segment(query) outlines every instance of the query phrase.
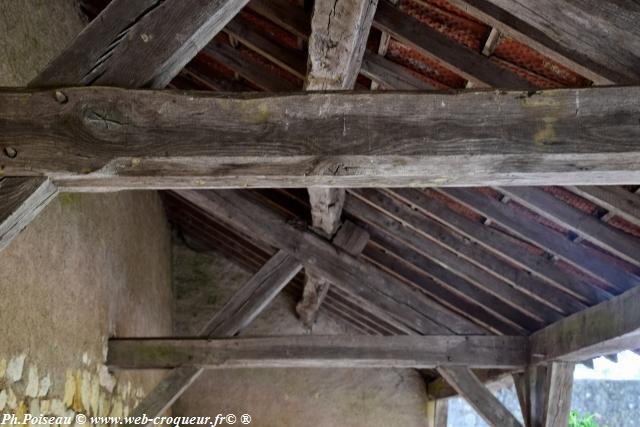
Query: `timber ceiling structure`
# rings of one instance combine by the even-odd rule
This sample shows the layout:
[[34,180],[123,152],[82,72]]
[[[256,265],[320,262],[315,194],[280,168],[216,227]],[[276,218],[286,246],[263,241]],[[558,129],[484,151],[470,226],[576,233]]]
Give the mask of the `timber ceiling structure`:
[[[203,330],[203,337],[233,336],[258,314],[247,308],[252,291],[269,300],[279,289],[261,289],[265,281],[278,279],[300,301],[297,310],[310,328],[319,310],[340,318],[365,335],[449,336],[464,339],[475,352],[486,340],[510,340],[500,361],[474,364],[457,352],[452,363],[485,368],[474,376],[463,369],[421,363],[433,398],[473,393],[486,397],[474,381],[513,371],[520,343],[531,343],[530,363],[558,360],[580,361],[639,344],[637,304],[640,281],[640,217],[639,140],[638,87],[640,79],[640,4],[636,1],[415,0],[338,2],[282,0],[206,1],[213,22],[173,1],[174,13],[162,1],[142,0],[127,10],[121,1],[81,0],[81,8],[90,20],[100,21],[32,83],[32,87],[103,85],[127,88],[173,88],[171,94],[128,92],[123,89],[72,89],[56,92],[53,100],[41,95],[10,94],[10,102],[37,107],[51,101],[82,114],[86,129],[74,136],[107,144],[98,154],[87,155],[89,144],[66,152],[69,137],[56,121],[20,132],[32,120],[7,109],[9,132],[2,142],[9,176],[17,176],[14,187],[4,183],[21,223],[2,232],[1,248],[56,192],[49,180],[23,179],[17,171],[42,171],[64,190],[93,191],[134,188],[162,189],[169,219],[193,248],[218,251],[255,275],[244,290]],[[220,164],[201,159],[242,149],[252,131],[254,140],[310,143],[307,154],[331,156],[363,128],[372,139],[345,148],[345,163],[330,163],[331,171],[306,175],[324,166],[279,163],[277,173],[261,175],[261,162],[278,162],[280,151],[250,151],[248,163]],[[173,372],[142,409],[160,413],[199,375],[203,368],[181,367]],[[537,372],[527,372],[521,398],[527,426],[537,426],[553,409],[530,395]],[[174,360],[128,360],[129,346],[154,344],[114,342],[111,363],[118,366],[173,367],[182,365]],[[227,120],[229,135],[206,149],[187,145],[171,135],[201,141],[211,135],[207,120]],[[520,425],[492,401],[475,407],[491,425]],[[550,363],[547,394],[563,389],[571,365]],[[160,18],[188,28],[198,42],[181,44]],[[352,110],[339,94],[299,95],[303,91],[351,91]],[[158,58],[132,42],[133,35],[167,54]],[[117,132],[123,131],[142,147],[118,145]],[[39,142],[53,140],[63,148],[50,155]],[[157,111],[186,118],[178,129]],[[267,109],[254,92],[276,92]],[[143,158],[154,142],[165,152],[149,160]],[[85,49],[93,37],[100,38],[101,50]],[[130,23],[122,29],[100,27],[112,21]],[[410,146],[394,148],[396,134]],[[184,103],[202,110],[184,115]],[[206,91],[223,92],[224,96],[207,98]],[[132,106],[128,109],[111,112],[111,105]],[[272,115],[285,118],[277,126],[270,122]],[[423,148],[426,132],[434,148]],[[99,102],[100,109],[86,110],[90,102]],[[197,187],[237,189],[194,191]],[[605,320],[616,311],[622,321]],[[63,165],[49,163],[65,154]],[[396,102],[389,109],[375,103]],[[133,63],[128,56],[144,51]],[[429,158],[452,160],[441,165]],[[135,27],[146,18],[148,28]],[[546,405],[539,414],[533,404]],[[419,120],[430,120],[426,131]],[[307,124],[315,135],[304,134]],[[212,356],[200,355],[207,364]]]

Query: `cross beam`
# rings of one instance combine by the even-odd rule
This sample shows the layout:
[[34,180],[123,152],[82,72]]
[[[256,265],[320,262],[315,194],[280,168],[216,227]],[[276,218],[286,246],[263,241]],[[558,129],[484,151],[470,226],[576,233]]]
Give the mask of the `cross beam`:
[[516,184],[620,184],[640,181],[640,149],[637,143],[640,133],[637,118],[640,113],[640,87],[611,87],[528,92],[398,93],[326,93],[273,95],[257,94],[226,95],[127,90],[108,88],[64,88],[64,103],[56,99],[53,91],[6,90],[0,93],[0,146],[16,155],[0,157],[5,176],[48,175],[65,189],[89,191],[156,188],[348,186],[430,186]]

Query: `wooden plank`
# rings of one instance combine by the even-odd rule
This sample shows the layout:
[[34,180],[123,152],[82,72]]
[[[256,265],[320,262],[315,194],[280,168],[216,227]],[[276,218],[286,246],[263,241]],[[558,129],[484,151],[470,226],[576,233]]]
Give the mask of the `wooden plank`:
[[382,56],[373,54],[369,52],[365,52],[360,73],[366,77],[388,89],[405,90],[433,90],[435,87],[429,84],[418,77],[406,68],[387,59]]
[[[532,298],[531,293],[520,290],[521,282],[507,283],[465,258],[469,251],[464,251],[464,247],[471,249],[469,244],[465,244],[463,238],[454,236],[452,232],[428,217],[415,211],[409,206],[378,192],[370,190],[350,191],[353,197],[349,197],[344,210],[357,218],[372,225],[370,232],[377,242],[384,242],[383,246],[387,249],[391,237],[406,243],[444,268],[470,281],[480,288],[502,299],[500,303],[487,305],[492,310],[497,305],[512,305],[535,319],[541,319],[546,325],[562,318],[560,314],[540,301],[549,295],[542,292],[546,289],[544,285],[537,289],[540,299]],[[402,258],[409,260],[412,256],[403,251]],[[426,269],[432,272],[436,271],[436,267]],[[455,242],[462,245],[462,253]],[[465,295],[476,295],[478,291]],[[477,302],[483,299],[473,297]],[[491,263],[484,265],[491,267]],[[359,199],[356,195],[364,198]],[[393,218],[398,218],[401,222]]]
[[526,374],[521,372],[517,372],[512,375],[514,386],[523,417],[525,427],[530,427],[528,399],[527,388]]
[[[485,196],[472,189],[452,188],[439,190],[439,191],[488,218],[505,228],[515,235],[540,247],[569,263],[579,270],[597,277],[619,289],[626,290],[640,284],[640,277],[626,270],[615,265],[600,252],[579,242],[573,242],[566,237],[544,225],[521,216],[512,207],[493,198]],[[637,257],[638,253],[630,256]]]
[[553,360],[580,361],[608,354],[634,349],[640,347],[640,310],[638,310],[638,301],[640,301],[640,287],[636,287],[614,298],[559,321],[531,335],[532,351],[532,363]]
[[439,62],[452,71],[470,81],[477,87],[490,87],[510,89],[534,89],[532,84],[508,70],[498,65],[483,55],[457,43],[448,37],[425,25],[415,18],[403,12],[396,6],[382,0],[379,4],[374,23],[375,27],[390,34],[396,39],[418,50],[425,55]]
[[[319,274],[315,274],[311,271],[306,271],[305,284],[302,298],[296,306],[296,311],[305,326],[310,329],[315,322],[319,309],[327,295],[331,283]],[[342,226],[332,242],[337,246],[354,256],[359,255],[366,245],[369,239],[368,233],[355,225],[351,222],[347,221]]]
[[532,187],[503,187],[498,190],[540,215],[549,219],[570,230],[589,241],[590,241],[632,264],[640,267],[640,241],[621,231],[604,223],[596,217],[587,214],[561,201],[545,191]]
[[49,64],[45,70],[30,84],[34,87],[50,87],[54,86],[91,85],[162,88],[226,25],[247,2],[247,0],[171,0],[167,1],[145,0],[133,2],[126,0],[115,0],[81,32],[74,42]]
[[535,184],[606,183],[640,182],[637,117],[640,112],[640,87],[553,90],[534,94],[519,92],[422,93],[319,93],[267,95],[134,91],[111,88],[64,88],[65,104],[56,102],[51,91],[0,91],[0,116],[3,122],[0,144],[17,150],[14,158],[0,157],[6,176],[45,174],[52,175],[67,188],[95,190],[132,188],[225,187],[379,186]]
[[571,408],[573,384],[574,364],[565,362],[552,362],[548,368],[548,390],[546,396],[545,418],[544,427],[567,427],[569,420],[569,415]]
[[338,335],[334,336],[305,335],[261,338],[209,339],[161,339],[149,338],[113,339],[109,341],[108,363],[112,368],[133,369],[161,369],[185,366],[198,366],[206,369],[217,368],[418,368],[432,369],[436,367],[463,364],[478,368],[500,368],[511,369],[525,366],[528,358],[527,339],[522,337],[472,336],[393,336],[387,337]]
[[604,208],[614,215],[619,217],[637,226],[640,226],[640,196],[636,193],[632,193],[621,187],[611,186],[576,186],[567,188],[582,197]]
[[[238,191],[209,191],[205,192],[185,191],[175,191],[179,196],[206,212],[246,234],[255,236],[266,243],[287,251],[306,267],[322,274],[335,286],[341,288],[356,300],[366,304],[373,304],[385,310],[394,318],[409,326],[416,331],[426,335],[449,333],[464,334],[483,334],[483,330],[464,318],[451,312],[429,298],[417,289],[410,288],[394,277],[336,247],[315,234],[305,230],[301,230],[288,223],[275,213],[246,199]],[[366,283],[361,279],[367,277]]]
[[455,212],[442,202],[419,191],[413,190],[394,190],[393,194],[397,194],[422,210],[426,214],[443,223],[476,242],[481,246],[497,255],[507,259],[515,264],[548,281],[560,289],[590,304],[595,304],[610,298],[611,294],[592,284],[560,268],[550,260],[532,253],[523,248],[516,245],[511,239],[501,232],[469,219]]
[[275,92],[285,92],[299,90],[301,87],[294,82],[284,78],[274,73],[262,64],[250,60],[239,51],[228,44],[220,42],[212,42],[205,46],[202,52],[232,70],[264,91]]
[[444,367],[440,366],[438,371],[476,411],[491,427],[523,427],[520,423],[504,406],[480,381],[467,367]]
[[632,0],[612,1],[582,0],[577,2],[568,0],[516,0],[452,0],[452,4],[461,8],[475,17],[488,23],[501,31],[599,84],[629,84],[638,81],[638,68],[640,64],[640,32],[637,27],[637,22],[640,17],[640,6]]
[[0,251],[7,247],[12,240],[38,215],[57,194],[57,189],[48,178],[42,177],[35,178],[19,177],[0,178]]
[[524,372],[525,390],[526,406],[522,409],[526,408],[527,412],[524,417],[526,423],[525,427],[542,427],[544,424],[544,420],[546,412],[546,406],[548,402],[548,370],[546,366],[528,366]]

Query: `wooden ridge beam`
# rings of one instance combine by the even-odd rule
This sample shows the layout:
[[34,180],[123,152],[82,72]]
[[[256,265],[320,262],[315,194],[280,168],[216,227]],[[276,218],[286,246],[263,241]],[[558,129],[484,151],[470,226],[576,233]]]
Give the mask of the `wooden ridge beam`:
[[[213,337],[235,335],[257,317],[300,270],[301,266],[297,260],[283,251],[279,251],[233,295],[225,305],[205,326],[199,335],[208,340]],[[146,415],[152,418],[165,412],[202,373],[203,369],[194,365],[180,366],[160,381],[160,382],[142,401],[133,411],[133,416],[139,416]]]
[[[266,243],[287,251],[306,267],[320,273],[335,286],[340,288],[362,304],[379,306],[395,319],[424,335],[430,335],[447,333],[462,334],[484,334],[483,330],[466,319],[452,312],[430,299],[420,291],[407,285],[390,275],[338,248],[312,232],[301,230],[290,224],[277,214],[248,200],[236,191],[209,191],[205,192],[185,191],[177,191],[176,194],[194,205],[246,234],[256,236]],[[366,284],[362,282],[362,277],[367,277]]]
[[[544,249],[550,253],[562,259],[585,273],[593,275],[610,284],[615,288],[625,290],[640,284],[640,277],[612,263],[594,249],[578,242],[574,242],[544,225],[518,215],[512,207],[495,199],[484,195],[472,189],[456,188],[437,190],[502,226],[515,235]],[[554,207],[549,206],[547,213]],[[638,256],[638,253],[630,256]],[[620,243],[628,241],[624,240]]]
[[638,310],[638,301],[640,301],[640,285],[609,300],[561,320],[531,335],[531,363],[537,363],[552,360],[561,360],[578,362],[600,356],[640,348],[640,310]]
[[466,365],[476,368],[499,368],[510,369],[521,368],[527,363],[527,337],[467,336],[333,336],[305,335],[261,338],[207,339],[173,339],[135,338],[110,340],[107,364],[112,368],[125,369],[160,369],[193,366],[204,368],[405,368],[431,369],[437,366]]
[[637,116],[640,111],[640,87],[616,87],[556,90],[536,92],[390,93],[223,94],[134,91],[112,88],[68,88],[61,91],[66,102],[57,102],[53,91],[3,90],[0,94],[0,117],[3,123],[0,145],[15,150],[15,157],[0,157],[5,176],[48,175],[68,189],[99,191],[130,188],[355,186],[548,184],[640,182]]
[[437,370],[445,379],[476,411],[491,427],[522,427],[522,425],[484,385],[469,368],[457,366],[446,367],[440,366]]
[[480,20],[489,24],[509,36],[531,47],[566,67],[592,80],[597,84],[631,84],[638,81],[640,33],[637,28],[637,22],[640,17],[640,7],[635,1],[604,2],[593,0],[574,2],[567,0],[451,0],[451,3]]

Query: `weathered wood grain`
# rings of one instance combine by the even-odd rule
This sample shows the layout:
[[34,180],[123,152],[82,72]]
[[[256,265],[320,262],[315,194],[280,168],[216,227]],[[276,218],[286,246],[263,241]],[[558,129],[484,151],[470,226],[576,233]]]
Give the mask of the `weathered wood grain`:
[[601,247],[620,258],[640,267],[640,242],[628,234],[608,225],[597,218],[587,214],[559,200],[552,195],[540,189],[532,187],[503,187],[498,189],[514,200],[544,217],[572,231],[587,240]]
[[375,18],[374,26],[379,29],[390,34],[396,39],[418,50],[425,55],[441,63],[446,67],[473,83],[475,87],[489,87],[511,89],[535,89],[527,80],[520,77],[505,68],[501,67],[482,54],[462,46],[446,36],[425,25],[415,18],[403,12],[398,8],[385,0],[381,0]]
[[[316,319],[319,309],[326,297],[331,283],[320,274],[317,274],[310,270],[306,270],[305,284],[302,297],[296,306],[296,311],[303,323],[307,328],[311,329]],[[354,256],[358,256],[366,245],[369,239],[368,233],[362,229],[356,226],[351,221],[347,221],[341,226],[332,243]]]
[[637,25],[640,14],[640,5],[633,0],[606,1],[590,0],[573,1],[569,0],[452,0],[452,3],[479,19],[488,23],[501,31],[599,84],[629,84],[638,82],[640,65],[640,32]]
[[432,300],[418,290],[408,286],[388,273],[384,272],[340,249],[313,233],[299,229],[283,220],[279,215],[246,199],[236,191],[209,191],[205,192],[185,191],[175,191],[176,194],[204,211],[248,235],[252,235],[268,244],[286,251],[296,258],[307,268],[323,274],[333,285],[345,291],[357,301],[361,301],[365,304],[373,304],[385,310],[393,317],[420,333],[427,335],[452,333],[459,334],[484,334],[483,330],[464,318],[450,311]]
[[548,367],[548,383],[546,397],[545,420],[544,427],[566,427],[568,423],[571,408],[574,372],[575,364],[566,362],[553,362]]
[[[640,277],[613,264],[594,249],[579,242],[574,242],[544,225],[521,216],[510,206],[490,197],[485,196],[472,189],[453,188],[438,190],[495,222],[521,238],[538,246],[566,261],[578,269],[601,279],[619,289],[626,290],[640,284]],[[634,254],[630,257],[638,257],[640,254]]]
[[315,93],[279,95],[186,93],[126,90],[107,88],[71,88],[62,90],[68,102],[58,104],[52,91],[27,91],[5,90],[0,93],[0,145],[16,149],[17,156],[0,158],[6,176],[45,174],[68,188],[93,189],[208,187],[392,186],[441,185],[615,183],[640,182],[637,116],[640,112],[640,87],[557,90],[530,94],[521,92],[419,93]]
[[452,210],[444,203],[417,190],[394,190],[392,194],[397,194],[414,205],[420,207],[424,213],[452,228],[457,232],[462,234],[475,241],[481,246],[499,256],[507,259],[566,292],[590,304],[595,304],[609,299],[611,294],[583,279],[560,268],[550,260],[532,253],[523,248],[518,246],[504,233],[471,220]]
[[531,345],[532,363],[553,360],[580,361],[600,356],[638,348],[640,347],[640,311],[638,307],[640,300],[640,287],[636,287],[614,298],[561,320],[531,335]]
[[[233,336],[246,326],[261,313],[295,275],[301,270],[301,266],[297,260],[280,250],[255,274],[240,288],[214,317],[205,326],[199,336],[206,338],[222,336]],[[142,401],[133,411],[133,416],[140,416],[145,414],[151,418],[164,413],[203,372],[203,368],[191,366],[179,366],[168,374]]]
[[467,367],[444,367],[440,366],[438,371],[476,411],[491,427],[523,427],[520,423],[504,406],[480,381]]
[[243,44],[301,79],[305,79],[307,64],[305,54],[301,51],[290,49],[283,45],[278,43],[255,30],[251,22],[245,18],[237,16],[224,27],[223,31],[228,34],[232,35]]
[[431,90],[435,87],[430,85],[418,77],[406,68],[387,59],[380,55],[376,55],[369,52],[365,52],[361,68],[361,74],[387,89],[406,90]]
[[377,6],[378,0],[316,0],[314,4],[308,50],[309,57],[307,78],[305,86],[305,90],[350,90],[354,88],[366,47],[366,43]]
[[74,42],[49,64],[47,68],[30,84],[35,87],[102,85],[124,87],[143,87],[162,88],[232,19],[248,0],[171,0],[167,1],[147,0],[132,2],[125,0],[115,0],[81,32]]
[[[394,220],[388,216],[383,216],[356,198],[348,198],[345,205],[345,211],[406,242],[428,254],[436,260],[477,283],[490,289],[494,289],[497,295],[508,298],[512,303],[550,323],[561,318],[556,311],[569,314],[583,309],[587,307],[571,296],[550,284],[517,268],[510,263],[457,234],[427,216],[415,211],[405,204],[396,203],[378,195],[366,198],[379,209],[383,209],[403,222]],[[510,290],[495,280],[506,282],[512,290]],[[518,290],[525,295],[518,295]],[[375,235],[375,231],[368,231]]]
[[0,251],[4,249],[41,211],[54,198],[57,193],[57,189],[48,178],[42,177],[35,178],[21,177],[8,177],[4,178],[0,178]]
[[598,205],[603,207],[613,215],[618,216],[631,223],[640,226],[640,195],[636,193],[632,193],[621,187],[611,186],[575,186],[568,189]]
[[385,337],[363,336],[333,336],[305,335],[282,337],[219,339],[110,339],[107,364],[114,368],[141,369],[173,368],[181,366],[196,366],[204,368],[426,368],[462,364],[477,368],[501,368],[510,369],[524,367],[528,357],[526,337],[468,336],[395,336]]
[[[544,291],[548,288],[541,283],[533,289],[524,288],[519,281],[509,283],[500,279],[486,270],[468,260],[466,256],[474,252],[470,244],[465,244],[464,239],[455,235],[439,223],[414,210],[409,206],[379,192],[369,190],[351,191],[354,197],[349,197],[345,206],[345,211],[362,221],[372,225],[371,230],[367,229],[377,242],[382,242],[384,248],[399,247],[397,254],[407,261],[424,257],[433,260],[438,266],[429,263],[426,271],[435,274],[443,268],[473,283],[478,289],[468,289],[456,288],[455,283],[445,282],[467,296],[473,297],[474,302],[486,301],[486,307],[492,310],[497,310],[509,318],[508,311],[499,311],[507,305],[515,307],[526,314],[527,320],[523,320],[523,324],[538,330],[535,326],[541,320],[546,325],[563,317],[559,313],[541,301],[550,297]],[[400,248],[398,244],[394,244],[391,239],[403,241],[420,252],[422,257]],[[483,291],[501,298],[500,302],[489,303]],[[382,214],[375,209],[382,209],[387,215]],[[458,251],[459,246],[463,252]],[[444,272],[441,277],[446,277]]]

